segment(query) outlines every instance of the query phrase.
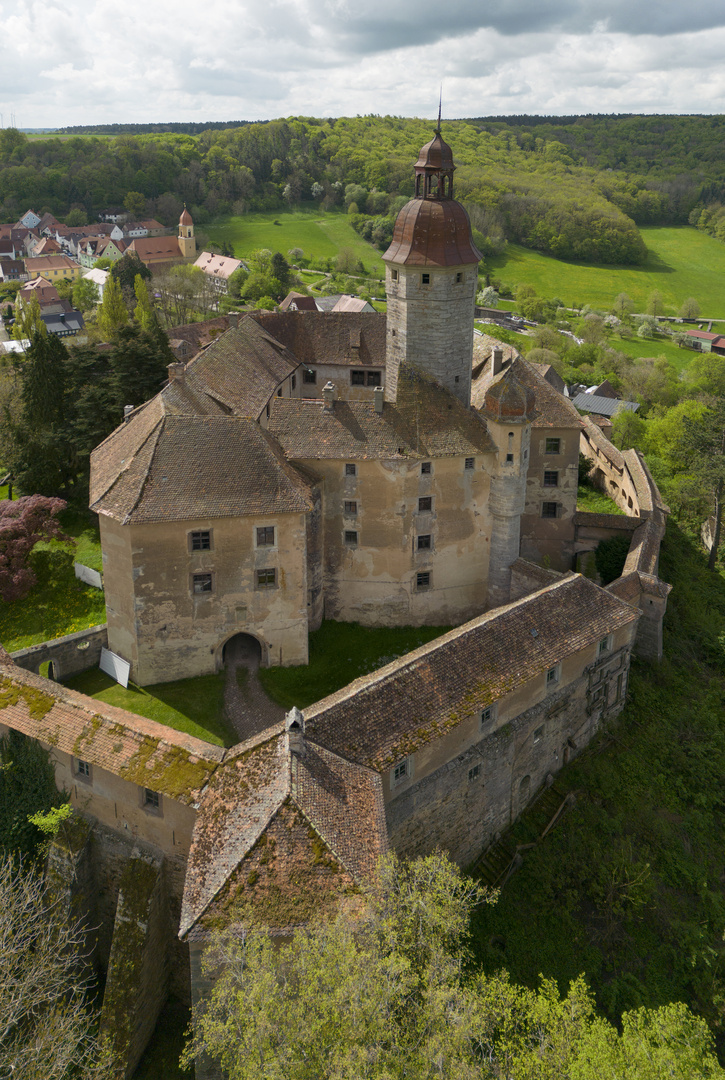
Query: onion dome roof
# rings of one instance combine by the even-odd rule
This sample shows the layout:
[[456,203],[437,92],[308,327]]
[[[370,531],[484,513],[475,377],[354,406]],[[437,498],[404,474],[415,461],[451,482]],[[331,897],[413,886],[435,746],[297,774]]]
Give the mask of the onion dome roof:
[[483,410],[484,415],[494,421],[503,423],[516,422],[520,423],[528,421],[533,417],[535,410],[535,396],[534,391],[517,380],[510,371],[490,386],[486,392]]
[[184,225],[186,226],[193,225],[193,220],[189,212],[185,206],[179,220],[179,225]]
[[442,138],[438,130],[433,139],[420,150],[419,157],[414,167],[418,169],[423,168],[450,171],[454,169],[452,149]]
[[467,213],[461,204],[451,199],[423,199],[417,198],[408,202],[401,210],[396,220],[391,245],[383,256],[385,260],[408,266],[421,266],[444,267],[478,263],[483,257],[472,241],[470,222]]

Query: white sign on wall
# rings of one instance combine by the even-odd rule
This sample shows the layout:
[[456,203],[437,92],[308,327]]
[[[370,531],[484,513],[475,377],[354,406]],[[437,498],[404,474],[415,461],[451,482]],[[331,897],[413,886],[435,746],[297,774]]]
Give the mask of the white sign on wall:
[[116,680],[123,688],[128,686],[130,670],[130,664],[119,656],[106,648],[102,648],[100,661],[99,665],[100,669]]
[[74,562],[74,569],[76,578],[80,579],[85,583],[98,588],[102,589],[103,587],[101,574],[95,570],[77,562]]

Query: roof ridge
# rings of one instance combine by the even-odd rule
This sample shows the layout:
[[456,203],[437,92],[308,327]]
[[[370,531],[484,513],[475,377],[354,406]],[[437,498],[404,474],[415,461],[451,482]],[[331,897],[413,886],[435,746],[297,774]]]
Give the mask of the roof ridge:
[[[163,422],[166,413],[162,413],[158,420],[154,423],[147,435],[129,456],[125,463],[113,476],[110,482],[93,501],[90,508],[94,506],[108,495],[119,480],[131,467],[137,455],[144,447]],[[120,430],[122,430],[126,421],[123,421],[93,452],[94,454]],[[156,399],[152,398],[139,408],[144,408]],[[160,397],[159,393],[154,397]]]
[[[122,523],[127,524],[140,501],[146,485],[158,442],[162,432],[165,428],[168,418],[165,411],[157,425],[155,425],[148,438],[155,434],[154,444],[149,459],[143,479],[138,490],[137,495],[130,508],[127,512]],[[139,451],[144,448],[149,440],[147,437],[139,447]],[[126,470],[121,470],[120,476]]]

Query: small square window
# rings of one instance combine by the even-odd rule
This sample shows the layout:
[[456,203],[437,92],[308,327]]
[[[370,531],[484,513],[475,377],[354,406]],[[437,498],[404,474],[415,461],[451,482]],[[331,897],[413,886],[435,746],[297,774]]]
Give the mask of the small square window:
[[345,515],[356,516],[358,511],[357,509],[358,505],[356,501],[344,501],[344,511]]
[[542,518],[556,518],[558,505],[556,502],[544,502],[542,505]]
[[420,497],[418,500],[418,512],[428,512],[432,511],[432,497],[428,496],[429,497]]
[[269,546],[274,546],[275,542],[275,527],[258,527],[256,530],[256,541],[258,547]]
[[559,682],[560,674],[560,670],[559,665],[557,665],[547,670],[546,679],[547,686],[554,685]]
[[465,470],[473,470],[475,467],[475,458],[471,457],[465,458],[464,466]]
[[420,572],[416,574],[416,591],[426,591],[430,589],[431,581],[431,577],[430,572]]
[[423,273],[422,276],[422,284],[425,285],[430,284],[430,274],[428,273]]
[[358,532],[354,530],[345,530],[344,535],[344,540],[346,545],[351,546],[357,546],[358,542]]
[[479,763],[468,770],[468,778],[469,782],[476,780],[480,776],[481,767]]
[[427,475],[431,474],[432,470],[432,462],[422,462],[421,465],[421,475]]
[[544,726],[539,726],[534,732],[533,736],[533,740],[534,744],[540,742],[543,737],[544,733]]
[[598,655],[600,656],[607,653],[611,650],[612,644],[612,639],[611,635],[608,635],[600,641],[598,647]]
[[143,803],[146,808],[158,810],[160,807],[160,797],[159,793],[151,789],[145,788],[144,791]]
[[303,382],[306,384],[316,384],[316,371],[311,369],[305,369],[303,375]]
[[277,583],[276,576],[276,570],[275,568],[256,570],[256,585],[258,589],[275,588]]
[[213,581],[211,573],[201,573],[192,575],[193,593],[197,594],[212,593],[213,589]]
[[365,371],[355,370],[351,370],[351,384],[357,386],[365,386],[365,379],[366,375]]
[[409,758],[408,757],[394,766],[392,779],[394,786],[403,782],[410,774]]
[[431,534],[426,534],[424,535],[419,535],[417,538],[417,548],[420,552],[420,550],[429,550],[431,547]]
[[506,463],[511,465],[514,461],[514,454],[512,453],[507,453],[506,458]]
[[345,476],[356,476],[356,465],[353,463],[346,463],[345,468]]
[[91,771],[91,766],[89,762],[81,759],[76,759],[76,766],[75,773],[81,778],[86,779],[90,779]]
[[192,531],[190,534],[190,547],[192,551],[202,551],[211,550],[211,532],[208,530],[202,530],[200,531]]
[[381,373],[378,371],[368,371],[367,374],[367,386],[377,387],[381,385]]
[[558,486],[558,471],[545,471],[544,474],[543,485],[549,487],[554,487]]
[[560,438],[546,438],[545,445],[545,452],[548,454],[560,454]]

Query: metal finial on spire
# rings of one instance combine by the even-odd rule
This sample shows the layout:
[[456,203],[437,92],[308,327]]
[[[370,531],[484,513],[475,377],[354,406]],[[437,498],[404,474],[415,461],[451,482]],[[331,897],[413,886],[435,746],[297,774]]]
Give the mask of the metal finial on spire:
[[439,105],[438,120],[436,132],[437,134],[441,134],[441,119],[442,97],[442,83],[440,87],[439,98]]

